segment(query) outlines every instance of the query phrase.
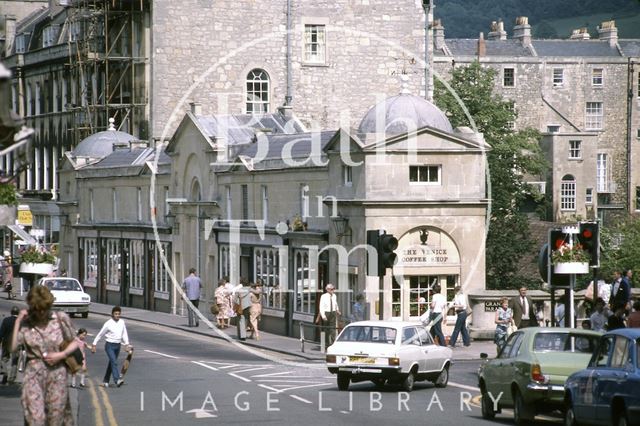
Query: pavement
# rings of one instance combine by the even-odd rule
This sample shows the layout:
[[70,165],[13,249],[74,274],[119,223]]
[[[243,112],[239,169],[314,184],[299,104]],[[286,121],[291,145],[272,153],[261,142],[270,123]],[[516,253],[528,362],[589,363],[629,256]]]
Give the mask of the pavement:
[[[238,342],[243,345],[257,349],[280,353],[289,358],[295,358],[312,361],[322,361],[326,356],[320,350],[320,345],[312,342],[305,343],[303,352],[300,339],[278,335],[261,331],[259,340],[248,339],[242,342],[237,339],[235,326],[220,330],[215,326],[216,322],[209,313],[201,313],[213,325],[213,329],[201,318],[199,327],[188,327],[188,317],[127,307],[123,307],[122,318],[127,320],[167,327],[198,335],[208,336],[215,339],[226,339]],[[20,401],[22,375],[19,372],[17,383],[11,386],[0,386],[0,417],[4,426],[23,425]],[[464,347],[460,341],[457,347],[453,349],[453,361],[479,360],[482,351],[493,357],[495,353],[495,346],[492,340],[476,340],[468,347]],[[90,315],[95,315],[107,317],[111,314],[112,305],[92,303],[90,309]],[[77,412],[77,397],[75,389],[70,389],[72,405],[75,416]],[[11,302],[27,307],[24,303],[24,296],[19,296]]]

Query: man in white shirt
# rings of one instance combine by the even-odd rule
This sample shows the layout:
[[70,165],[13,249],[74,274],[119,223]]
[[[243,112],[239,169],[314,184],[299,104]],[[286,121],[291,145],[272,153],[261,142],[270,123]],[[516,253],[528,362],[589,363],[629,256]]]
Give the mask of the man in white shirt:
[[605,326],[607,323],[610,312],[606,307],[604,300],[601,298],[597,298],[595,304],[595,311],[591,314],[590,319],[591,325],[591,329],[595,331],[604,332],[605,330]]
[[112,310],[112,318],[106,321],[99,333],[95,336],[91,349],[94,354],[96,351],[96,345],[103,336],[105,339],[105,349],[108,359],[108,363],[105,375],[103,381],[103,386],[108,388],[111,374],[118,388],[125,382],[120,377],[120,371],[117,360],[120,351],[121,345],[130,346],[125,323],[121,318],[121,306],[115,306]]
[[433,288],[433,293],[430,306],[431,310],[431,315],[430,317],[432,325],[430,330],[433,337],[437,337],[440,346],[446,346],[446,343],[444,335],[442,331],[442,324],[444,315],[446,315],[447,305],[446,298],[441,292],[441,287],[436,284]]
[[470,336],[466,325],[467,315],[468,317],[467,310],[468,307],[466,295],[462,291],[461,286],[456,286],[454,290],[456,293],[452,305],[456,313],[456,322],[449,343],[451,347],[455,347],[458,335],[461,334],[464,346],[466,347],[470,346]]
[[337,318],[340,313],[337,301],[337,297],[335,294],[335,286],[329,282],[325,287],[326,292],[321,296],[320,301],[319,312],[321,317],[326,331],[325,338],[326,347],[330,346],[334,341],[336,336]]

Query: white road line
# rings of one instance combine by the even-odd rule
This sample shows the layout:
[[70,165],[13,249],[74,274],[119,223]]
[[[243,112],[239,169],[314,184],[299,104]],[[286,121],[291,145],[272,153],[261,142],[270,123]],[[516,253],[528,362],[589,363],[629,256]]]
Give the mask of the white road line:
[[[287,387],[283,389],[282,390],[282,391],[286,391],[311,387],[322,386],[331,385],[331,383],[316,383],[318,384],[305,385],[301,386]],[[287,386],[285,385],[273,385],[279,387],[283,386]]]
[[196,361],[192,361],[192,363],[196,364],[208,369],[215,371],[219,371],[218,369],[212,366],[210,366],[201,362]]
[[341,410],[340,413],[345,414],[349,414],[349,412],[347,411]]
[[266,385],[262,384],[258,384],[258,386],[276,393],[281,393],[282,391]]
[[276,373],[272,373],[257,375],[255,375],[251,376],[256,378],[259,377],[265,377],[278,376],[291,374],[291,372],[274,372]]
[[246,378],[238,375],[234,373],[226,373],[229,375],[237,378],[246,382],[252,382],[252,380]]
[[301,380],[294,380],[274,379],[258,379],[255,381],[260,382],[265,382],[286,383],[317,383],[317,381],[313,380],[305,380],[307,381]]
[[169,358],[174,359],[179,359],[179,357],[174,356],[166,354],[145,349],[144,351],[150,353],[158,355]]
[[478,387],[470,386],[453,382],[448,382],[448,385],[451,386],[456,387],[467,390],[478,392],[480,392],[480,390]]
[[303,398],[296,395],[291,395],[289,396],[297,400],[308,404],[312,404],[312,402],[308,400]]
[[238,371],[234,371],[234,373],[242,373],[246,372],[259,370],[270,369],[273,367],[269,366],[267,367],[259,367],[242,370]]

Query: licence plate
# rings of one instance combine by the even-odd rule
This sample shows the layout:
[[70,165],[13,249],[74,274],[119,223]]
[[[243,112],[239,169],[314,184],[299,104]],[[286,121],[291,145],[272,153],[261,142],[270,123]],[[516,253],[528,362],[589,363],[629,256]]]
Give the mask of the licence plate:
[[360,363],[365,364],[375,364],[375,358],[365,357],[351,356],[350,358],[350,362]]

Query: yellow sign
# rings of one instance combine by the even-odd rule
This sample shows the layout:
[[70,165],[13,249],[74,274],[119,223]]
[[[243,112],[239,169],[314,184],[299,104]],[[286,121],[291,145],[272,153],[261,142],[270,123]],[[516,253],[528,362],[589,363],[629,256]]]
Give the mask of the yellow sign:
[[30,210],[18,210],[17,215],[18,222],[20,225],[27,226],[32,226],[33,224],[33,218],[32,214]]

